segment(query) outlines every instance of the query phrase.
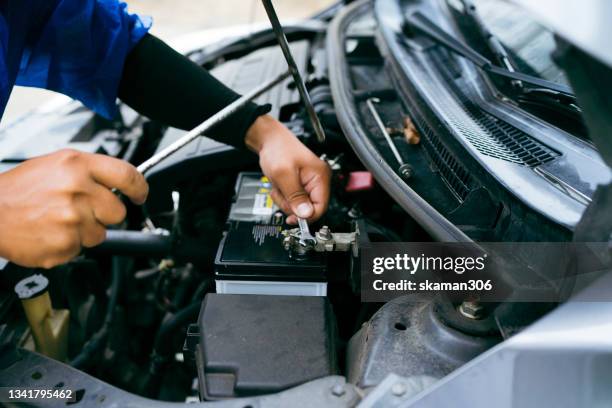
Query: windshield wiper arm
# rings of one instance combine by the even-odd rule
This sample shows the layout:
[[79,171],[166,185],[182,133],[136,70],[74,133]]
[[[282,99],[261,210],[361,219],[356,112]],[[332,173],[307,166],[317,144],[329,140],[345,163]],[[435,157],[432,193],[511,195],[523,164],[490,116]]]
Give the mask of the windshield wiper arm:
[[494,65],[491,61],[466,44],[450,35],[422,13],[417,11],[405,17],[405,22],[410,26],[426,35],[439,44],[465,58],[471,61],[481,69],[491,74],[522,82],[555,91],[573,97],[572,91],[570,87],[530,75],[515,71],[511,71],[505,68]]
[[464,14],[470,18],[475,26],[477,27],[481,35],[485,41],[488,47],[502,65],[510,71],[514,72],[516,71],[505,48],[501,42],[488,28],[481,18],[477,11],[476,7],[471,0],[460,0],[464,8]]

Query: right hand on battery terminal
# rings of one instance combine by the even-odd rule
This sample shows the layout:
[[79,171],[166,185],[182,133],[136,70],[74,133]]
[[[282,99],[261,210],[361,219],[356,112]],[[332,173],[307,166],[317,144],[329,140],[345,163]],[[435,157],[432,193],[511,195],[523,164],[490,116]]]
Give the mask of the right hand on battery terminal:
[[259,160],[262,171],[270,180],[273,186],[271,195],[276,204],[288,215],[287,224],[297,224],[297,216],[311,222],[320,218],[326,210],[329,202],[331,171],[327,163],[320,159],[304,145],[283,125],[268,115],[259,117],[247,132],[246,145],[259,154]]

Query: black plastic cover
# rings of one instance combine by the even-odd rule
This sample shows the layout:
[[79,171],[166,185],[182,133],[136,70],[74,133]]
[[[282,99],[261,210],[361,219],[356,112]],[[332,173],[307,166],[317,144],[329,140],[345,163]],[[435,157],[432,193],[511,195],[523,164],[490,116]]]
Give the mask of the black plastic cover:
[[201,398],[207,400],[248,396],[277,392],[308,381],[336,373],[335,320],[328,300],[324,297],[208,294],[203,302],[198,321],[200,336],[196,357]]

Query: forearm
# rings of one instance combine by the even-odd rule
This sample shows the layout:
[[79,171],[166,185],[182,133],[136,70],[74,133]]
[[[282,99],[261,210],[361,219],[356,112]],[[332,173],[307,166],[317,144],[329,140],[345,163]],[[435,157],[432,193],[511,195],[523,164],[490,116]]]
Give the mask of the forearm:
[[[190,130],[240,96],[224,85],[205,70],[171,48],[162,41],[151,35],[146,35],[127,57],[119,89],[119,98],[134,109],[150,118],[180,129]],[[239,147],[244,147],[244,140],[246,133],[257,117],[268,111],[269,107],[250,103],[211,130],[207,135],[217,140]]]

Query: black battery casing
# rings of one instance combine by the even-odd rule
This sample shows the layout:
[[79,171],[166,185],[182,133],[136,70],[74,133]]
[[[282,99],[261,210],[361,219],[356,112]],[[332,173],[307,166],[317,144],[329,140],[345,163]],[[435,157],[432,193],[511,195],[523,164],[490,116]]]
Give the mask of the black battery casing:
[[[297,256],[284,249],[282,230],[290,227],[282,224],[283,216],[280,222],[272,214],[278,210],[270,206],[269,190],[272,188],[266,178],[260,173],[239,173],[235,188],[236,193],[227,222],[227,228],[221,241],[215,259],[215,280],[238,280],[312,282],[326,282],[326,259],[324,254],[311,251],[303,256]],[[269,214],[265,216],[267,209]]]
[[303,257],[296,257],[282,247],[282,226],[238,221],[229,223],[227,231],[220,244],[215,261],[215,273],[216,279],[232,280],[260,280],[314,282],[321,282],[326,280],[326,265],[323,254],[312,252]]

